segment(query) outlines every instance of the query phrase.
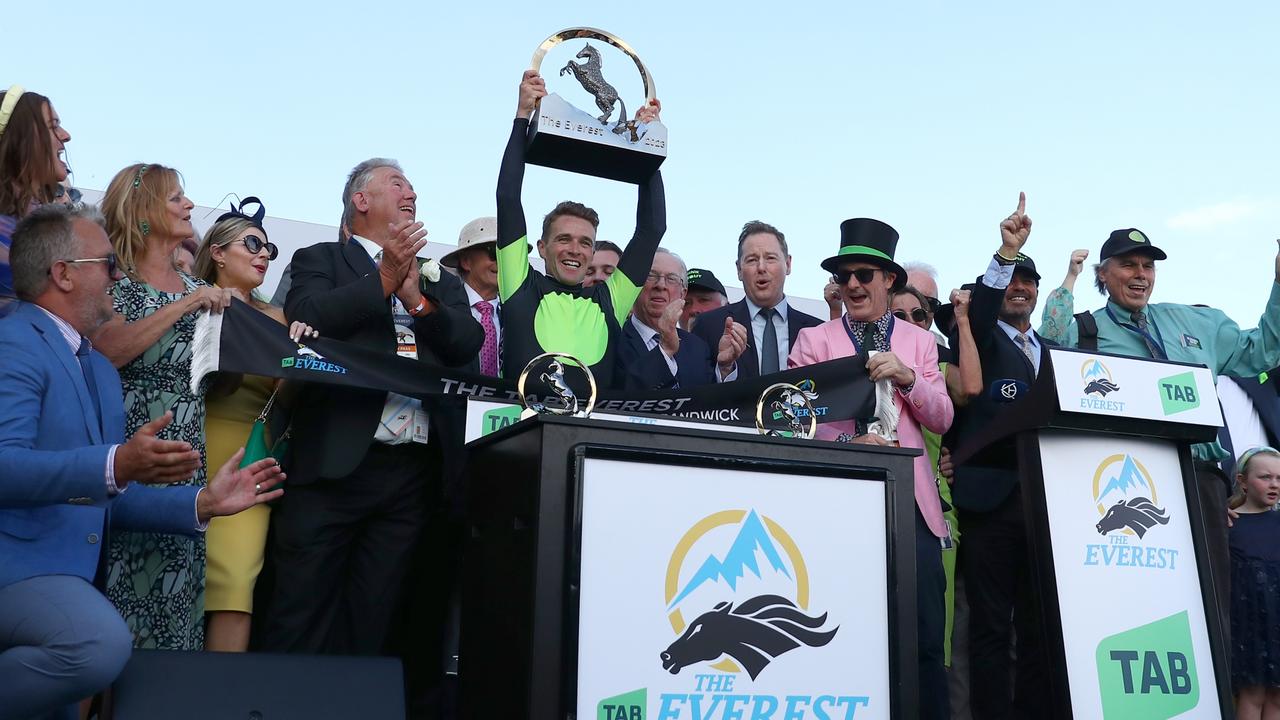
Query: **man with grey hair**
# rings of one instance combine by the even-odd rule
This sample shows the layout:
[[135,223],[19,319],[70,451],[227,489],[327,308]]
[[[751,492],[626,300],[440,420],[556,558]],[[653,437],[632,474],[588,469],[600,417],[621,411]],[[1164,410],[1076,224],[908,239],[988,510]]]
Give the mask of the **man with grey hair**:
[[679,327],[686,291],[687,267],[681,258],[660,246],[656,251],[650,271],[633,308],[632,316],[623,325],[616,377],[622,378],[622,384],[626,389],[643,390],[683,388],[715,383],[713,357],[710,349],[702,339]]
[[[1214,375],[1255,376],[1280,364],[1280,254],[1276,256],[1274,281],[1268,284],[1268,297],[1256,328],[1244,329],[1218,309],[1172,303],[1150,303],[1156,277],[1156,263],[1168,257],[1138,228],[1123,228],[1112,231],[1102,245],[1094,280],[1108,301],[1102,309],[1074,314],[1074,297],[1067,287],[1058,287],[1048,297],[1039,334],[1066,346],[1120,355],[1207,366]],[[1193,444],[1191,448],[1206,531],[1209,565],[1224,628],[1229,632],[1230,563],[1226,523],[1227,501],[1232,482],[1217,464],[1230,457],[1219,442]],[[1087,253],[1077,251],[1072,256],[1067,280],[1079,274]]]
[[238,471],[239,453],[210,478],[207,488],[190,486],[148,487],[186,479],[200,466],[200,454],[186,442],[160,440],[155,435],[172,421],[171,412],[149,423],[125,441],[123,395],[117,370],[86,339],[114,315],[108,289],[117,276],[116,259],[99,215],[92,206],[47,205],[25,216],[13,233],[9,259],[18,300],[0,326],[0,514],[0,716],[77,718],[75,703],[111,684],[130,656],[133,635],[110,602],[93,585],[108,531],[116,529],[198,535],[212,516],[228,515],[281,495],[271,488],[284,478],[274,460],[264,460]]
[[[919,291],[928,299],[930,316],[936,317],[941,304],[938,295],[937,283],[938,273],[935,267],[930,264],[919,261],[903,263],[903,267],[907,272],[907,284]],[[940,350],[940,360],[947,361],[950,357],[950,353],[944,353],[948,346],[947,335],[937,329],[932,329]]]
[[[290,455],[291,493],[272,515],[277,584],[267,619],[264,645],[271,651],[373,655],[382,652],[410,559],[427,517],[438,501],[444,449],[454,447],[452,408],[389,393],[307,383],[294,401]],[[448,272],[432,276],[420,271],[417,254],[425,245],[426,230],[417,219],[417,194],[396,161],[376,157],[354,167],[343,191],[344,225],[351,233],[346,241],[323,243],[299,250],[292,259],[292,284],[284,306],[287,318],[308,323],[322,335],[390,355],[396,354],[434,365],[462,366],[475,357],[485,336],[471,315],[459,280]]]

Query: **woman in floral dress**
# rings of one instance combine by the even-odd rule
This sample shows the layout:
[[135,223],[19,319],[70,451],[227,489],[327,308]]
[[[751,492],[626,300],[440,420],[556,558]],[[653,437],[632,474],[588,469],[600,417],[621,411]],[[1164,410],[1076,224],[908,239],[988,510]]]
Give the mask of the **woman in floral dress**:
[[[204,405],[202,395],[191,388],[191,350],[196,316],[203,310],[220,311],[229,304],[230,291],[218,290],[178,270],[173,261],[175,247],[195,233],[189,218],[193,205],[185,196],[177,171],[158,165],[132,165],[116,174],[102,199],[107,229],[126,277],[111,288],[117,317],[94,338],[95,345],[119,368],[125,396],[126,434],[133,435],[141,426],[170,412],[173,419],[158,436],[187,443],[204,455]],[[135,648],[198,650],[203,646],[205,538],[137,532],[113,532],[108,550],[107,593],[133,633]],[[204,465],[183,484],[205,485]],[[192,525],[199,525],[193,509]]]

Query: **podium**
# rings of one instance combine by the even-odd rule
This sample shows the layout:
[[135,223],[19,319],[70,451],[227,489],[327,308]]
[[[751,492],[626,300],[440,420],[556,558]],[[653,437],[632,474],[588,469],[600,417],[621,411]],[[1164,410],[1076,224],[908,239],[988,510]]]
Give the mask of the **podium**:
[[459,665],[464,717],[543,720],[801,717],[916,718],[915,510],[911,460],[920,451],[734,434],[712,430],[543,415],[504,428],[470,443],[468,518],[470,533],[464,557],[462,640]]
[[1030,390],[1010,381],[1005,395],[1016,402],[990,426],[957,449],[956,463],[1007,465],[1007,453],[1015,452],[1022,488],[1033,579],[1039,597],[1050,673],[1044,718],[1234,718],[1221,616],[1210,578],[1203,517],[1190,445],[1213,440],[1222,421],[1212,373],[1204,367],[1051,347]]

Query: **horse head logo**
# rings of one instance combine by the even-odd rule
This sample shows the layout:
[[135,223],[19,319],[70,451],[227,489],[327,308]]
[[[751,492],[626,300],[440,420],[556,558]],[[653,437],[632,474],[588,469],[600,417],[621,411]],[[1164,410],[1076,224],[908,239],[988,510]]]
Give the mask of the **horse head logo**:
[[317,352],[301,343],[297,343],[296,355],[302,357],[310,357],[319,360],[324,360],[325,358]]
[[1105,378],[1099,378],[1089,382],[1084,389],[1085,395],[1096,394],[1104,397],[1111,392],[1118,390],[1119,386],[1109,379]]
[[1105,536],[1108,532],[1129,529],[1141,539],[1151,527],[1157,524],[1165,525],[1170,521],[1166,510],[1155,505],[1149,498],[1138,497],[1125,501],[1120,501],[1110,507],[1102,519],[1097,523],[1096,528],[1099,533]]
[[728,602],[722,602],[690,623],[682,635],[660,654],[661,665],[672,674],[677,674],[684,668],[695,663],[713,661],[725,655],[731,657],[755,679],[775,657],[801,646],[822,647],[832,640],[840,627],[825,631],[819,630],[827,622],[827,613],[812,618],[799,610],[794,603],[778,595],[762,595],[743,602],[735,608]]

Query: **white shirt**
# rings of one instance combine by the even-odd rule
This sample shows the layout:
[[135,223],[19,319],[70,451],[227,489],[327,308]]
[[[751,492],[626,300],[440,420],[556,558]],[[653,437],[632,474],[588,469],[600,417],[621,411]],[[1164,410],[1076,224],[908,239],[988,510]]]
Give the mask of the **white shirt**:
[[633,313],[630,318],[631,323],[636,330],[649,351],[652,351],[655,347],[659,349],[673,377],[678,374],[678,365],[674,358],[660,345],[660,333],[639,320],[637,316]]
[[[420,400],[388,391],[380,421],[375,432],[374,441],[390,445],[395,445],[413,442],[416,438],[425,444],[426,430],[426,414]],[[399,333],[406,330],[412,335],[412,318],[398,298],[392,293],[391,298],[393,318]],[[358,235],[352,235],[352,239],[360,245],[374,262],[378,264],[377,256],[384,250],[375,242]],[[415,336],[413,359],[417,358]],[[410,357],[406,352],[400,356]],[[407,317],[408,325],[403,324]]]

